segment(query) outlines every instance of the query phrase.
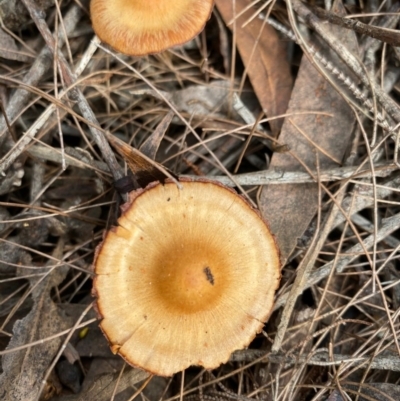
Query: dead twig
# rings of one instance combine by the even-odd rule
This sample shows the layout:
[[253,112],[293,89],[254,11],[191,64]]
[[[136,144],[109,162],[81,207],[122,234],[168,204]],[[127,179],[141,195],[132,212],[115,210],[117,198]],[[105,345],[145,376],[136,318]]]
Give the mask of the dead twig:
[[79,88],[74,86],[76,79],[63,55],[57,50],[54,39],[45,21],[43,13],[32,0],[23,0],[31,16],[42,35],[47,45],[58,60],[60,71],[67,86],[71,88],[69,92],[72,99],[76,100],[83,115],[91,124],[89,128],[96,143],[99,147],[105,160],[109,167],[115,181],[121,179],[124,175],[102,131],[97,128],[99,124],[96,117],[83,94]]

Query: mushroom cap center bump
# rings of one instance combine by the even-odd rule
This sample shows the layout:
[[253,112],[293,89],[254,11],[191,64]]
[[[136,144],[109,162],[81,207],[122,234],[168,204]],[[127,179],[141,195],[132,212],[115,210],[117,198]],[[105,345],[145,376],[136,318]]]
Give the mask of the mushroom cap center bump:
[[213,308],[217,305],[220,299],[224,294],[226,288],[229,284],[229,269],[228,262],[224,256],[219,253],[217,249],[213,249],[209,246],[204,246],[201,239],[191,240],[188,238],[182,238],[179,248],[165,253],[161,250],[155,261],[154,266],[153,274],[155,286],[155,295],[166,305],[177,310],[184,314],[189,314]]

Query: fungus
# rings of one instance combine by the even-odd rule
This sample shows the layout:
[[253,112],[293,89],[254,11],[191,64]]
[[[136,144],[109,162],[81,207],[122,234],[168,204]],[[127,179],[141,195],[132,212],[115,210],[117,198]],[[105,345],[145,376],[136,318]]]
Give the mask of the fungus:
[[201,32],[212,11],[213,0],[176,0],[172,1],[158,0],[91,0],[90,11],[94,31],[100,39],[122,53],[138,56],[159,52],[171,47],[185,43]]
[[163,185],[156,181],[130,194],[130,202],[125,205],[117,226],[109,231],[97,251],[95,266],[94,294],[97,298],[97,308],[102,320],[100,325],[114,353],[118,353],[130,364],[158,375],[169,376],[192,365],[199,365],[212,370],[227,361],[232,352],[246,347],[261,329],[271,313],[275,291],[279,285],[280,275],[279,253],[273,236],[257,211],[245,200],[234,191],[220,184],[206,180],[198,181],[180,180],[181,188],[168,179]]

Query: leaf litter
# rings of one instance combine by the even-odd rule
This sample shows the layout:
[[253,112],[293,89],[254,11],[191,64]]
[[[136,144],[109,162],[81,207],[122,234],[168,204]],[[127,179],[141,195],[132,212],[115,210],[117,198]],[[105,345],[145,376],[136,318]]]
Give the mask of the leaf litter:
[[[317,2],[311,7],[297,0],[282,2],[218,1],[204,32],[191,43],[157,55],[140,58],[121,56],[102,46],[92,35],[87,3],[24,0],[20,5],[8,0],[0,3],[2,18],[0,60],[0,351],[1,361],[0,398],[6,400],[198,400],[397,400],[399,391],[400,351],[398,342],[400,297],[399,282],[398,132],[399,52],[391,43],[397,43],[398,7],[372,2]],[[97,325],[90,294],[94,251],[106,228],[116,223],[120,206],[138,179],[143,183],[168,176],[212,177],[233,186],[259,207],[281,247],[283,281],[276,297],[275,312],[249,348],[233,353],[230,362],[210,373],[194,367],[169,379],[152,377],[114,357]],[[125,164],[142,167],[151,173],[143,176],[131,175]]]

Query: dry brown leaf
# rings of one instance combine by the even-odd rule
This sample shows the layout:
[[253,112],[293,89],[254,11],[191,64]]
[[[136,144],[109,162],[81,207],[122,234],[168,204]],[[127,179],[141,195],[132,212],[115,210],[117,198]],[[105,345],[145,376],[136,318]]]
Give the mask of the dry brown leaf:
[[115,389],[117,386],[117,394],[122,391],[149,377],[149,373],[142,370],[128,367],[120,377],[120,373],[108,374],[102,375],[98,377],[84,390],[80,394],[64,396],[56,399],[56,401],[109,401]]
[[24,62],[30,61],[33,57],[30,57],[26,54],[20,51],[16,43],[14,38],[0,28],[0,57],[6,59]]
[[[354,120],[354,116],[346,102],[342,98],[309,62],[307,58],[303,57],[298,76],[293,91],[288,110],[293,116],[285,120],[280,137],[280,142],[289,146],[291,151],[286,153],[274,153],[270,167],[284,171],[289,170],[303,169],[297,158],[313,171],[316,171],[316,148],[312,142],[325,152],[318,151],[318,156],[320,167],[326,169],[341,162],[350,141]],[[287,185],[268,185],[263,188],[260,200],[260,208],[264,216],[268,220],[280,246],[282,262],[284,263],[295,247],[298,239],[302,236],[316,212],[318,205],[318,191],[317,184],[289,184]],[[335,26],[330,26],[332,34],[339,38],[342,44],[357,54],[357,42],[354,32]],[[340,1],[336,1],[333,10],[341,14],[346,14]],[[314,114],[293,115],[305,111],[324,112],[328,115]],[[324,53],[328,59],[333,59],[332,54]]]
[[[243,119],[232,105],[232,85],[230,81],[224,80],[216,80],[204,85],[194,85],[178,90],[173,93],[172,100],[178,111],[187,115],[194,127],[200,127],[204,129],[229,130],[237,126],[244,121],[249,123]],[[254,95],[244,92],[240,99],[246,102],[246,106],[250,113],[256,115],[260,113],[259,103]],[[225,119],[227,115],[231,116],[229,120]],[[180,124],[180,120],[176,120],[176,123]],[[234,121],[239,121],[236,125]],[[229,148],[228,143],[225,147]]]
[[[226,117],[230,110],[229,98],[230,94],[230,82],[225,80],[216,80],[207,85],[193,85],[175,92],[174,93],[172,98],[175,106],[181,112],[187,113],[195,120],[199,119],[222,118]],[[238,118],[236,112],[233,117],[236,119]]]
[[[285,113],[287,108],[292,86],[292,77],[286,55],[286,49],[284,43],[279,37],[275,29],[257,18],[243,27],[248,18],[251,17],[255,10],[252,8],[236,19],[236,45],[247,70],[248,75],[261,106],[263,110],[268,117],[273,117]],[[249,5],[251,1],[245,0],[235,0],[235,13],[232,1],[216,0],[216,5],[226,24],[233,20],[233,18]],[[272,120],[270,124],[272,131],[275,135],[279,132],[282,124],[282,119],[277,120]],[[228,27],[232,28],[232,24]]]
[[132,173],[134,174],[135,178],[141,187],[147,186],[150,182],[157,181],[163,182],[167,177],[171,178],[175,178],[172,173],[167,170],[167,169],[151,159],[138,150],[129,145],[118,138],[108,133],[107,134],[107,138],[118,154],[122,156],[127,163]]
[[[60,266],[50,272],[48,268],[34,270],[34,273],[48,273],[48,275],[31,278],[30,283],[34,304],[32,309],[28,315],[14,324],[12,337],[7,348],[12,349],[51,336],[72,326],[72,322],[53,302],[50,297],[50,290],[64,279],[68,268]],[[35,401],[39,399],[39,393],[44,375],[54,357],[58,351],[62,341],[61,336],[42,344],[3,355],[2,362],[3,373],[0,377],[0,399],[4,401]]]
[[[13,31],[20,29],[27,24],[31,22],[28,11],[24,5],[22,1],[15,1],[11,0],[9,1],[0,1],[0,13],[3,22],[5,26],[9,29]],[[54,5],[54,0],[35,0],[35,2],[41,10],[45,11],[45,10]]]

